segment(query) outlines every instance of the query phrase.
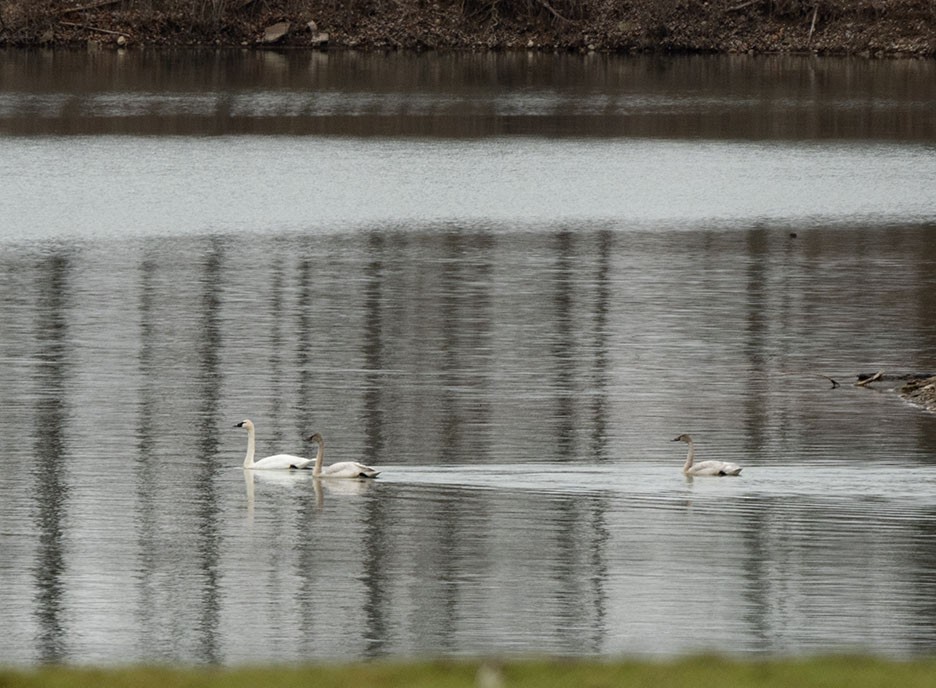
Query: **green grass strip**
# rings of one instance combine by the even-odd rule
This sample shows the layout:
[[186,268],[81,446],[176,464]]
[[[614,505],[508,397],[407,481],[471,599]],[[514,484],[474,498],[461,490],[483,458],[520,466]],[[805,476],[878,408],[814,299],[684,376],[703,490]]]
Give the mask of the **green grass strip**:
[[862,657],[836,657],[796,660],[734,661],[709,656],[668,662],[559,660],[490,662],[468,662],[376,662],[359,664],[227,669],[169,668],[154,667],[103,669],[52,667],[33,670],[0,670],[0,688],[297,688],[359,688],[464,688],[545,688],[574,686],[578,688],[725,688],[893,688],[931,688],[936,685],[936,659],[900,662]]

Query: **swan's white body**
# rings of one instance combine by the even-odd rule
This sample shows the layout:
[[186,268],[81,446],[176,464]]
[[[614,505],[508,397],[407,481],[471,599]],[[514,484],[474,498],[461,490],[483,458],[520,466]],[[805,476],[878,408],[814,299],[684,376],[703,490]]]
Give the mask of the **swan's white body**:
[[682,441],[688,444],[688,451],[686,461],[683,468],[683,473],[689,476],[736,476],[741,473],[742,467],[733,463],[714,460],[708,460],[697,463],[694,462],[695,455],[693,442],[691,436],[687,434],[681,434],[672,441]]
[[308,468],[313,463],[311,459],[287,454],[280,454],[269,456],[254,462],[255,448],[255,428],[253,422],[246,419],[234,426],[246,428],[248,435],[248,446],[243,468],[248,469],[266,470],[301,469]]
[[348,461],[335,463],[328,466],[323,466],[324,458],[324,441],[320,433],[315,433],[305,439],[310,442],[318,443],[318,447],[313,470],[313,475],[317,477],[328,478],[375,478],[380,472],[372,468],[360,463]]

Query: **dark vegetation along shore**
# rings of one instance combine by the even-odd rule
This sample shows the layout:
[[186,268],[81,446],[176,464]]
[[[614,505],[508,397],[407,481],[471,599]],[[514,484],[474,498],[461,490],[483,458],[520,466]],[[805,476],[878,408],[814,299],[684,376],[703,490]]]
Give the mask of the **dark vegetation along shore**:
[[206,46],[348,48],[376,50],[483,49],[515,49],[638,52],[801,53],[936,57],[936,0],[0,0],[0,46]]

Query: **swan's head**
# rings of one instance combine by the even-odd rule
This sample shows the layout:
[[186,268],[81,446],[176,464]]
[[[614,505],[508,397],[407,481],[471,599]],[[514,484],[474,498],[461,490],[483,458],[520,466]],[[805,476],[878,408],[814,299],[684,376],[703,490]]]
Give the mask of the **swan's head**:
[[689,443],[693,442],[689,434],[681,434],[673,439],[672,441],[680,441],[688,443]]
[[323,443],[323,438],[320,433],[316,432],[305,438],[307,442]]
[[233,427],[241,427],[247,430],[251,430],[255,428],[251,420],[246,419],[237,424]]

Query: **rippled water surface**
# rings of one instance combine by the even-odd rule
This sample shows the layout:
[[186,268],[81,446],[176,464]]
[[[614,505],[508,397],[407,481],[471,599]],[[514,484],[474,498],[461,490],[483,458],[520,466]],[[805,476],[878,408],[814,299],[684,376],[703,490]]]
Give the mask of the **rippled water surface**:
[[[0,614],[6,631],[0,664],[255,663],[481,655],[678,656],[707,650],[746,657],[864,651],[891,657],[930,655],[936,639],[936,416],[901,401],[890,382],[855,388],[855,373],[936,370],[936,124],[932,64],[791,59],[291,55],[219,54],[189,61],[173,53],[74,55],[0,52],[0,398],[6,439],[0,461]],[[302,437],[317,429],[327,440],[326,460],[361,460],[383,471],[375,482],[314,480],[308,472],[244,472],[244,417],[257,423],[259,454],[310,452]],[[686,446],[671,439],[692,432],[700,456],[742,463],[741,477],[688,480],[680,473]]]

